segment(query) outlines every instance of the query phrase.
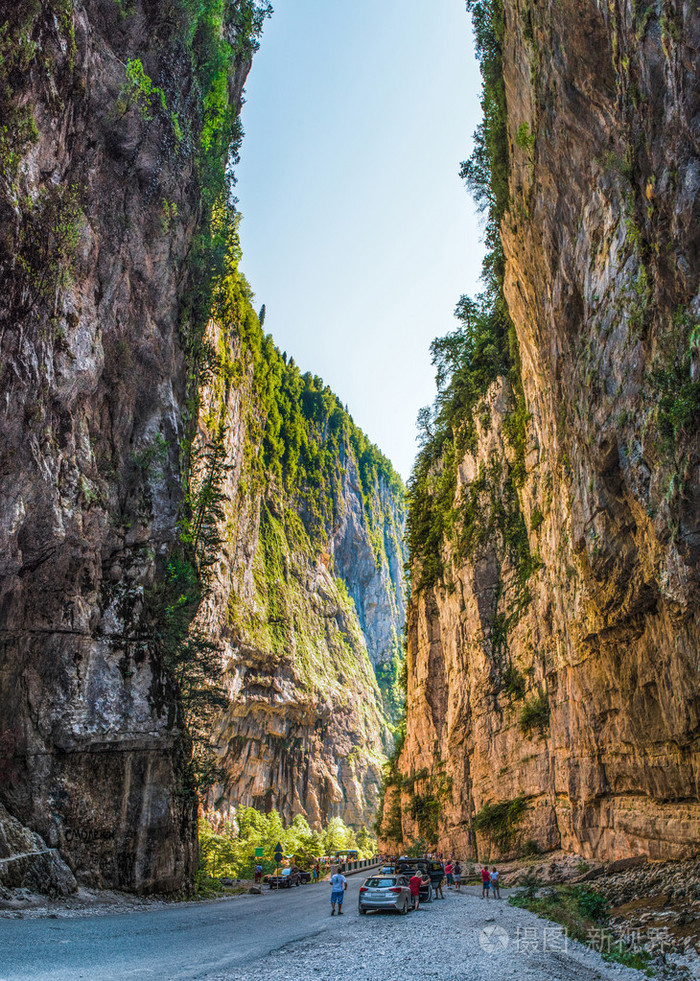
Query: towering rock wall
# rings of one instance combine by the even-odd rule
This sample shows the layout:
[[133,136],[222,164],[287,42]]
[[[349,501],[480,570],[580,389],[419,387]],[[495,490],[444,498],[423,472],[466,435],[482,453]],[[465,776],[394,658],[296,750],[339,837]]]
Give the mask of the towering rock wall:
[[700,838],[700,631],[700,461],[699,286],[700,90],[697,77],[700,18],[696,5],[679,3],[504,2],[505,31],[494,51],[502,60],[505,91],[509,201],[500,228],[505,258],[505,294],[517,337],[520,364],[496,379],[462,419],[471,432],[452,456],[445,450],[428,479],[433,507],[445,472],[452,477],[451,518],[437,548],[443,571],[430,582],[423,574],[426,561],[413,555],[414,588],[409,607],[407,740],[384,805],[386,837],[425,838],[479,857],[514,853],[530,838],[540,848],[564,847],[604,860],[638,853],[667,858],[696,852]]
[[[286,821],[301,812],[317,827],[336,815],[355,827],[369,824],[376,810],[382,767],[391,742],[384,705],[368,650],[380,664],[393,654],[392,639],[403,632],[403,485],[389,464],[355,427],[332,392],[316,377],[301,374],[293,362],[288,363],[263,335],[241,279],[235,276],[225,285],[230,300],[222,302],[210,327],[211,346],[219,352],[218,370],[204,396],[200,421],[203,446],[224,427],[225,480],[220,528],[222,543],[212,588],[199,616],[206,634],[219,640],[224,653],[226,701],[213,734],[223,775],[210,794],[210,804],[224,812],[241,805],[278,810]],[[226,386],[225,377],[240,376],[241,384]],[[373,633],[365,627],[384,621]]]
[[207,156],[223,165],[229,143],[216,144],[236,114],[254,43],[250,36],[252,4],[243,1],[225,5],[103,0],[27,2],[3,5],[0,74],[0,389],[0,799],[10,812],[60,851],[82,882],[138,890],[182,888],[191,878],[196,849],[194,804],[183,785],[184,760],[190,754],[177,719],[177,692],[154,642],[154,624],[143,618],[144,599],[161,580],[175,541],[182,495],[179,456],[188,373],[182,299],[194,276],[191,260],[206,228]]

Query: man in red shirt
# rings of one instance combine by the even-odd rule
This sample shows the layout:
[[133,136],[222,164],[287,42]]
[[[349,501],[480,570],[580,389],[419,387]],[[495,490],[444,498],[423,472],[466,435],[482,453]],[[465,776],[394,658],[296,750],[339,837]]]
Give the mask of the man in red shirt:
[[420,894],[420,890],[423,880],[421,875],[416,871],[409,880],[409,886],[413,903],[413,909],[416,910],[419,908]]
[[488,870],[488,866],[484,866],[481,871],[482,885],[482,898],[489,899],[490,883],[490,875]]

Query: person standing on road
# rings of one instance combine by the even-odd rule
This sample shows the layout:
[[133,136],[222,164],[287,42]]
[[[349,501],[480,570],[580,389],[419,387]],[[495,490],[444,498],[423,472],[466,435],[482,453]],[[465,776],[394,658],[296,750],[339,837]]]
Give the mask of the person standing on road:
[[445,873],[447,882],[447,886],[448,890],[451,889],[454,881],[453,870],[454,867],[450,859],[445,866]]
[[416,871],[409,880],[409,887],[413,904],[413,909],[416,910],[419,908],[420,894],[420,890],[423,880],[421,875]]
[[494,897],[500,900],[500,892],[499,881],[500,877],[498,872],[494,867],[490,874],[490,883],[494,893]]
[[461,891],[461,867],[458,860],[454,865],[453,869],[453,873],[455,886],[456,891]]
[[442,887],[444,882],[444,875],[441,875],[439,881],[436,882],[434,889],[436,898],[440,898],[444,900],[444,896]]
[[482,885],[482,898],[489,899],[490,877],[488,866],[484,866],[481,871]]
[[336,869],[330,880],[331,884],[331,904],[332,908],[331,915],[335,915],[336,903],[338,906],[338,914],[343,915],[342,906],[344,897],[344,893],[347,888],[347,880],[343,874]]

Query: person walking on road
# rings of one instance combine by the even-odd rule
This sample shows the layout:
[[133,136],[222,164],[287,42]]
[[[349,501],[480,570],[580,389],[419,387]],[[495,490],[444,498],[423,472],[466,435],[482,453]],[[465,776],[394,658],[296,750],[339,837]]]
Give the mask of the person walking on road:
[[484,866],[481,871],[482,885],[482,898],[489,899],[490,881],[490,876],[488,866]]
[[458,861],[454,863],[453,872],[455,887],[456,891],[461,891],[461,867]]
[[494,893],[494,897],[500,900],[500,890],[499,883],[500,877],[498,872],[494,867],[490,874],[490,883]]
[[344,893],[347,888],[347,880],[345,876],[336,869],[330,880],[331,884],[331,916],[335,915],[336,903],[338,907],[338,915],[343,915],[342,906],[344,897]]
[[454,880],[453,871],[454,867],[450,859],[445,866],[445,873],[447,882],[447,886],[448,890],[452,888]]

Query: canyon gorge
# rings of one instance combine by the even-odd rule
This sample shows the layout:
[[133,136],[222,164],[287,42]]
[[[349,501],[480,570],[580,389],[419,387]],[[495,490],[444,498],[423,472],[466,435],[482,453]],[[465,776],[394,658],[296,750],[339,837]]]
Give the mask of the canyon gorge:
[[659,859],[695,856],[700,839],[700,213],[700,90],[697,79],[700,13],[692,2],[469,0],[484,81],[484,120],[462,174],[486,215],[485,293],[459,302],[457,330],[433,344],[439,398],[423,419],[422,446],[408,488],[323,381],[277,349],[243,274],[231,174],[241,148],[240,107],[269,8],[252,0],[23,0],[2,6],[0,45],[0,849],[1,885],[24,882],[28,855],[40,856],[58,893],[80,884],[145,892],[189,890],[197,863],[197,814],[203,806],[229,818],[241,804],[320,824],[335,816],[358,828],[378,817],[379,842],[390,851],[417,844],[479,858],[564,849],[598,861],[641,855]]

